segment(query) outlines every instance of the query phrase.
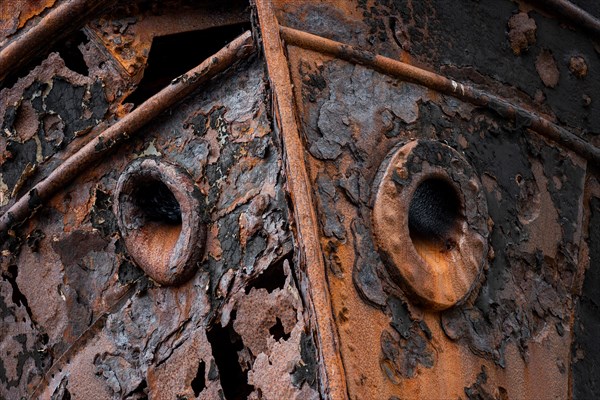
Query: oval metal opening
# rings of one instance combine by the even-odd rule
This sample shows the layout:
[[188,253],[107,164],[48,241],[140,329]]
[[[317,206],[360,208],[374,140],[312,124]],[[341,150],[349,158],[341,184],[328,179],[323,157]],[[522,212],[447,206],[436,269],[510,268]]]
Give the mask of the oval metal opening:
[[121,232],[128,250],[136,262],[152,279],[161,284],[168,285],[179,283],[191,275],[196,268],[204,247],[205,237],[205,228],[200,217],[200,203],[198,193],[191,178],[175,166],[153,158],[137,160],[130,164],[121,176],[118,183],[115,204],[115,211]]
[[446,309],[466,299],[482,275],[488,249],[487,205],[476,172],[458,152],[445,144],[428,140],[419,140],[397,145],[392,149],[381,165],[375,182],[372,220],[375,243],[392,280],[416,302],[438,310]]

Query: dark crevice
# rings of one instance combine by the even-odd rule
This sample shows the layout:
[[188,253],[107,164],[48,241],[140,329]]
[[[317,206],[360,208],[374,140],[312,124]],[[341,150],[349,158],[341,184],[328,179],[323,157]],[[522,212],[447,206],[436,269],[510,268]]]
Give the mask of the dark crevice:
[[302,331],[300,343],[301,351],[301,362],[295,366],[291,377],[293,385],[298,388],[301,388],[304,382],[308,383],[312,388],[316,388],[317,384],[317,375],[318,367],[316,353],[317,353],[314,341],[312,337],[311,333]]
[[276,341],[279,341],[281,338],[285,341],[289,339],[290,335],[290,333],[285,334],[285,330],[279,317],[278,318],[277,316],[275,325],[274,325],[269,329],[269,333],[273,336]]
[[146,379],[143,379],[140,383],[135,390],[128,394],[127,398],[134,398],[140,400],[145,399],[143,400],[148,399],[148,387]]
[[192,390],[193,390],[196,397],[204,390],[205,386],[205,371],[206,367],[204,361],[200,361],[199,365],[198,366],[198,370],[195,378],[192,380],[191,385]]
[[461,217],[461,204],[457,192],[453,186],[444,179],[436,178],[432,178],[426,180],[419,184],[414,193],[409,206],[409,232],[413,241],[418,240],[422,240],[430,242],[441,242],[446,246],[450,246],[449,240]]
[[143,78],[135,91],[125,99],[125,102],[133,103],[137,106],[145,101],[165,87],[175,78],[195,67],[222,48],[245,31],[250,29],[250,23],[242,23],[197,31],[188,32],[158,37],[154,39],[152,44]]
[[71,400],[71,398],[72,398],[70,393],[68,389],[65,389],[62,400]]
[[19,305],[24,307],[26,311],[31,319],[32,314],[28,304],[27,298],[20,290],[17,283],[18,269],[18,265],[10,265],[7,270],[7,274],[3,275],[5,279],[9,282],[12,288],[12,301],[15,305]]
[[54,51],[58,52],[65,63],[66,67],[73,71],[85,76],[89,75],[89,70],[85,61],[82,53],[78,47],[87,43],[88,39],[83,31],[78,31],[70,36],[58,46],[56,47]]
[[48,51],[32,59],[31,61],[14,72],[9,74],[2,83],[2,87],[12,87],[19,79],[28,75],[34,68],[38,66],[47,58],[50,53],[57,52],[65,62],[66,67],[73,71],[86,76],[90,73],[84,59],[83,55],[79,49],[80,45],[88,43],[89,40],[83,30],[79,30],[56,44]]
[[258,289],[262,288],[267,290],[270,293],[277,289],[281,289],[285,286],[286,276],[284,269],[284,262],[287,260],[292,266],[292,261],[293,255],[290,253],[271,265],[246,286],[245,293],[248,294],[252,288]]
[[244,346],[241,337],[233,330],[234,313],[232,313],[231,322],[224,328],[217,323],[207,332],[207,338],[211,344],[213,356],[218,368],[221,385],[226,400],[239,400],[246,399],[253,390],[253,386],[248,384],[247,375],[242,369],[238,359],[238,352],[243,350]]
[[163,182],[156,180],[142,181],[132,194],[133,200],[139,209],[146,221],[158,222],[168,224],[180,224],[182,220],[180,206],[174,195],[168,187]]

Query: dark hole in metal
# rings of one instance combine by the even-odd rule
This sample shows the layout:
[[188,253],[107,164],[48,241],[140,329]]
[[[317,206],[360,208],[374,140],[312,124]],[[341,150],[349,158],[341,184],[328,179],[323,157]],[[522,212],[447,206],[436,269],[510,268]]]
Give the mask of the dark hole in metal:
[[130,393],[129,394],[127,398],[136,399],[148,399],[148,387],[147,382],[144,378],[134,391]]
[[196,397],[204,390],[205,386],[205,371],[206,367],[204,361],[200,361],[199,365],[198,366],[198,370],[195,378],[192,380],[191,385],[192,390],[193,390]]
[[283,289],[286,281],[286,275],[284,269],[284,262],[287,260],[291,265],[292,261],[292,253],[271,265],[247,285],[245,289],[245,293],[248,294],[252,288],[258,289],[262,288],[266,289],[270,294],[276,289]]
[[235,310],[231,317],[231,322],[224,328],[217,323],[212,326],[207,332],[207,338],[211,344],[213,356],[217,365],[222,389],[226,400],[238,400],[246,399],[253,390],[253,386],[248,384],[247,375],[243,370],[239,362],[238,352],[243,350],[244,346],[241,337],[237,334],[233,328],[233,322],[235,318]]
[[455,245],[455,240],[451,237],[461,217],[461,204],[457,192],[453,186],[444,179],[436,178],[430,178],[419,184],[414,193],[409,208],[409,230],[410,236],[413,242],[417,241],[440,245],[448,250],[452,249]]
[[88,42],[88,38],[83,31],[78,31],[78,32],[70,36],[54,50],[58,51],[61,57],[64,61],[67,68],[80,74],[86,76],[89,74],[89,70],[82,53],[79,49],[79,46]]
[[276,341],[278,341],[283,338],[284,341],[289,339],[290,335],[290,333],[285,334],[285,330],[280,319],[277,316],[275,325],[274,325],[269,329],[269,333],[273,336]]
[[17,283],[18,269],[18,265],[10,265],[7,269],[7,273],[2,275],[3,278],[9,282],[12,288],[12,300],[13,304],[23,306],[27,310],[29,315],[31,314],[28,303],[27,298],[21,291]]
[[88,43],[89,40],[82,29],[72,34],[65,39],[57,43],[47,51],[34,59],[16,72],[7,76],[2,84],[3,87],[11,87],[16,83],[19,78],[26,76],[45,59],[51,52],[57,52],[63,60],[67,68],[82,75],[87,76],[89,71],[84,59],[83,55],[79,49],[79,45]]
[[181,224],[182,219],[180,205],[173,194],[163,182],[156,180],[147,180],[139,183],[139,186],[132,192],[133,202],[138,208],[139,212],[145,221],[151,221],[161,223],[174,225]]
[[148,58],[148,65],[144,72],[144,76],[137,88],[125,101],[139,105],[165,87],[175,78],[195,67],[215,53],[242,33],[251,29],[250,23],[241,23],[198,31],[187,32],[154,38]]

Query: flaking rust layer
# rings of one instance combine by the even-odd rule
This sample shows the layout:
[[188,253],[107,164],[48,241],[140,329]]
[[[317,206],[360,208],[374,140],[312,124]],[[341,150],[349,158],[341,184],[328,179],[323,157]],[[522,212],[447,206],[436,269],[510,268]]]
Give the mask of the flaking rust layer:
[[[295,272],[297,259],[291,234],[282,170],[282,152],[277,134],[273,133],[267,80],[258,54],[215,79],[145,127],[138,140],[122,144],[54,196],[27,222],[8,231],[2,244],[1,302],[3,319],[0,397],[83,398],[95,399],[114,398],[281,398],[318,399],[315,343]],[[117,61],[107,57],[98,40],[87,31],[88,43],[80,48],[89,72],[70,70],[59,53],[51,53],[40,66],[3,90],[2,116],[2,205],[4,210],[40,178],[110,124],[127,113],[131,105],[121,103],[139,81],[126,75]],[[206,247],[197,272],[187,281],[174,286],[161,286],[147,277],[128,254],[113,211],[113,197],[119,175],[130,162],[140,157],[159,157],[188,173],[203,199],[201,212],[207,232]]]
[[[24,199],[22,223],[6,217],[8,229],[0,229],[0,398],[89,399],[344,399],[457,398],[464,399],[553,398],[586,399],[600,396],[597,343],[600,276],[599,89],[599,6],[585,0],[471,2],[362,0],[346,1],[232,0],[222,4],[176,0],[126,3],[49,0],[12,2],[0,10],[0,56],[0,130],[0,214]],[[449,241],[433,242],[400,225],[404,243],[398,243],[394,223],[421,226],[420,231],[444,236],[427,219],[428,212],[449,212],[447,227],[477,230],[480,249],[464,252],[478,269],[460,282],[461,292],[438,307],[425,297],[437,286],[425,281],[417,297],[404,274],[414,273],[409,256],[399,269],[393,246],[413,246],[410,256],[424,258],[414,265],[451,270],[447,255],[469,242],[458,233]],[[175,190],[179,200],[135,186],[118,197],[117,184],[127,168],[144,162],[172,166],[186,191]],[[433,171],[432,197],[439,183],[457,198],[449,209],[409,193],[388,210],[377,195],[384,172],[389,170],[386,195],[402,192],[423,171]],[[180,59],[154,58],[172,38],[185,42],[190,53],[204,54],[194,74],[153,77],[153,67],[178,65]],[[202,240],[199,248],[173,250],[188,218],[191,203]],[[36,191],[59,166],[79,164],[62,186],[43,193]],[[115,198],[123,200],[133,229],[146,229],[127,244],[116,216],[122,208]],[[153,259],[167,260],[170,251],[192,257],[189,273],[179,274],[168,263],[152,264]],[[421,146],[409,163],[386,166],[408,142]],[[423,212],[394,219],[393,209],[410,210],[413,199]],[[95,143],[98,156],[81,163],[79,150]],[[387,222],[383,232],[376,232],[375,203]],[[143,269],[135,261],[145,246],[153,246]],[[136,111],[147,116],[127,124]],[[99,141],[107,131],[115,140]],[[140,180],[145,186],[161,180]]]
[[[296,105],[304,140],[307,169],[314,194],[320,236],[350,398],[584,398],[595,390],[596,384],[580,367],[595,362],[584,339],[573,332],[573,323],[595,329],[589,313],[593,294],[576,307],[581,277],[588,265],[593,270],[584,248],[595,232],[586,233],[584,213],[595,204],[583,196],[596,173],[588,161],[527,129],[527,120],[506,120],[492,108],[475,105],[319,52],[318,44],[299,41],[287,47]],[[281,24],[435,71],[462,81],[469,81],[516,104],[523,104],[596,144],[598,126],[589,110],[590,102],[554,98],[560,91],[575,99],[592,90],[595,83],[580,84],[588,64],[587,57],[571,59],[570,53],[585,54],[597,61],[593,44],[582,35],[550,44],[549,38],[565,31],[556,20],[533,10],[506,2],[489,10],[485,5],[468,5],[468,16],[447,20],[453,12],[463,13],[467,4],[453,5],[449,14],[442,3],[357,2],[353,12],[339,12],[347,6],[308,3],[295,7],[284,1],[278,3]],[[415,139],[437,140],[459,151],[473,167],[481,180],[487,201],[490,251],[486,256],[484,278],[465,302],[440,313],[422,306],[390,277],[374,237],[371,219],[377,170],[393,146]],[[498,26],[477,30],[475,22],[461,24],[473,15],[481,21],[495,20]],[[583,123],[568,119],[576,114],[585,115]],[[520,68],[530,71],[533,77],[526,82]],[[570,348],[574,337],[579,353]],[[367,53],[358,62],[370,62]],[[485,61],[501,57],[500,64]],[[502,85],[493,78],[516,85]],[[577,353],[584,361],[577,367]]]

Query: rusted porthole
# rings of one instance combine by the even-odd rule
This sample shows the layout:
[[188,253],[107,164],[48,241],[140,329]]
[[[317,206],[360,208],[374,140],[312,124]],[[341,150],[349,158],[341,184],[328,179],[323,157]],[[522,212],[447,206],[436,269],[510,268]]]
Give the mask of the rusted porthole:
[[206,237],[206,231],[201,214],[200,195],[192,180],[185,172],[173,165],[154,158],[144,158],[133,161],[125,170],[120,177],[116,188],[114,207],[120,230],[128,251],[140,267],[155,281],[163,285],[173,285],[183,282],[195,272],[203,254]]
[[376,243],[388,270],[394,280],[419,302],[435,309],[445,309],[462,301],[479,281],[488,252],[487,205],[480,181],[472,168],[457,151],[442,143],[426,140],[419,140],[399,145],[390,152],[380,167],[374,190],[373,224]]

